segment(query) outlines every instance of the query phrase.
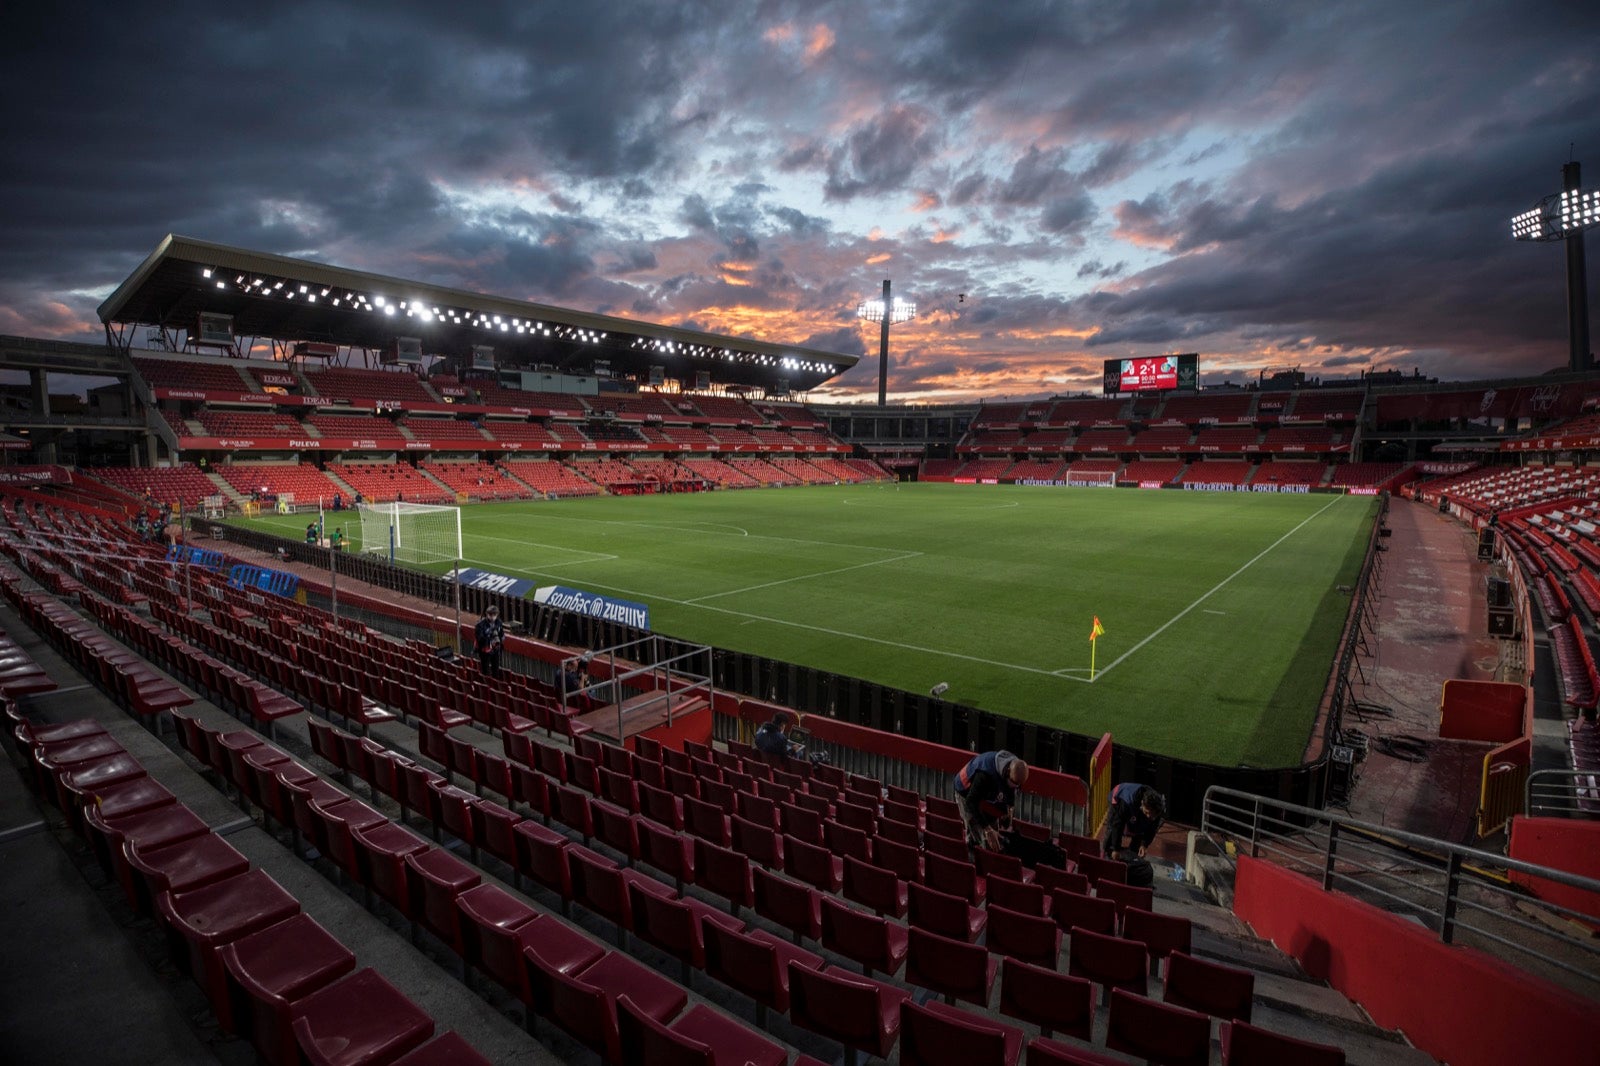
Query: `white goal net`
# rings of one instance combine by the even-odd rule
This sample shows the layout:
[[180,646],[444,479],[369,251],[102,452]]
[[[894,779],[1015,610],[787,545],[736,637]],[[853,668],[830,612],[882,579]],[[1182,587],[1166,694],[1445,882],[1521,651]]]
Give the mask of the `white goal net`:
[[363,502],[360,506],[362,552],[382,554],[394,562],[426,563],[444,561],[454,562],[462,558],[460,507],[397,502],[375,504]]

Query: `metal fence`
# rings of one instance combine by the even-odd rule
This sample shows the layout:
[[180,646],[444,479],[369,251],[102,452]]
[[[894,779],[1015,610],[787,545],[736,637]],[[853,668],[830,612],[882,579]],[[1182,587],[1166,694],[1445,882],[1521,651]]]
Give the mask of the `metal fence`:
[[1526,782],[1526,812],[1531,816],[1551,816],[1576,818],[1586,820],[1600,820],[1600,775],[1594,772],[1563,769],[1541,769],[1528,774]]
[[1600,895],[1600,881],[1298,805],[1283,803],[1228,788],[1212,788],[1206,793],[1201,828],[1223,850],[1228,846],[1318,879],[1325,891],[1341,893],[1420,922],[1437,933],[1443,943],[1467,944],[1570,986],[1575,975],[1590,995],[1600,995],[1600,942],[1588,934],[1584,913],[1530,895],[1511,884],[1511,875],[1526,875]]

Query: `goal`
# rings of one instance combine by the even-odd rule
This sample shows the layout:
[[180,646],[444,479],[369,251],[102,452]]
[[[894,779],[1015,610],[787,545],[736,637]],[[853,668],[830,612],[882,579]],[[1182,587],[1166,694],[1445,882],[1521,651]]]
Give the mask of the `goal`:
[[460,507],[398,502],[376,504],[363,502],[360,506],[361,530],[361,550],[365,553],[381,553],[392,562],[427,563],[445,561],[454,562],[462,558]]

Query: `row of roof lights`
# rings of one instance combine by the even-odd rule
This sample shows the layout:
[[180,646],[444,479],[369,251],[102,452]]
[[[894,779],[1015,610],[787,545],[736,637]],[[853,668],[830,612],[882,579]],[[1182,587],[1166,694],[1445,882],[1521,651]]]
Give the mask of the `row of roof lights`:
[[632,347],[688,356],[692,358],[719,358],[729,362],[738,362],[831,374],[838,369],[835,365],[824,361],[804,360],[789,356],[781,357],[714,347],[706,345],[651,338],[639,337],[634,340]]
[[[390,301],[387,297],[325,287],[313,292],[314,286],[273,278],[238,273],[231,283],[247,295],[267,297],[302,298],[311,304],[327,298],[333,307],[367,311],[379,310],[389,316],[401,314],[428,323],[436,320],[454,325],[466,325],[492,332],[538,335],[594,345],[608,338],[608,333],[570,325],[552,324],[467,309],[443,308],[413,300]],[[757,354],[699,344],[637,336],[631,346],[700,358],[713,358],[822,373],[833,373],[839,368],[828,362]],[[217,278],[215,268],[206,267],[201,270],[203,278],[215,281],[216,288],[226,290],[230,284],[223,278]]]

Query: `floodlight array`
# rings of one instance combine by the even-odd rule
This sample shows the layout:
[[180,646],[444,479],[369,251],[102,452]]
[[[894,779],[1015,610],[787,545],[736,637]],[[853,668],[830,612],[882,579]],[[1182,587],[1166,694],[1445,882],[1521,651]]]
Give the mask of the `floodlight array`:
[[[916,304],[894,296],[891,301],[890,318],[891,323],[900,323],[913,319],[916,315]],[[858,307],[857,313],[859,318],[880,323],[884,317],[884,301],[881,299],[865,300]]]
[[803,359],[791,356],[778,356],[734,350],[730,348],[656,338],[638,337],[632,342],[632,348],[699,359],[709,359],[746,365],[780,367],[784,369],[832,374],[840,369],[837,365],[827,361]]
[[1567,190],[1544,198],[1534,208],[1514,216],[1511,222],[1513,239],[1525,241],[1549,241],[1560,240],[1600,223],[1600,190]]

